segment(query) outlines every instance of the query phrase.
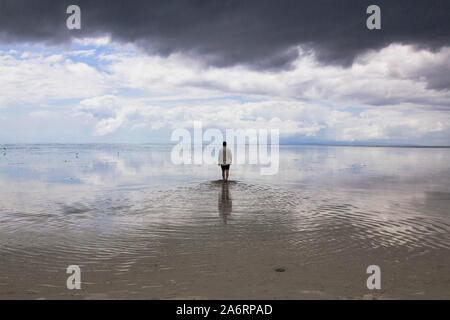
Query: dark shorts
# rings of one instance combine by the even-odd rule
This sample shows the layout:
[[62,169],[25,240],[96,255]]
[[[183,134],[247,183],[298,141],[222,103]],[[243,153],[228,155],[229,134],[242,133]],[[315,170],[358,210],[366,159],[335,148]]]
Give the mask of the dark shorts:
[[222,171],[229,170],[230,168],[230,164],[226,164],[228,165],[221,165]]

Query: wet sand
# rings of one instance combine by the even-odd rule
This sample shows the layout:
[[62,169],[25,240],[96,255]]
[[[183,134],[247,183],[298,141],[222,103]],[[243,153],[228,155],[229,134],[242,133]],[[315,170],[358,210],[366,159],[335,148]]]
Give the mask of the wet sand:
[[[218,175],[217,168],[174,168],[167,161],[168,148],[136,146],[93,148],[36,146],[9,150],[0,164],[0,184],[3,190],[0,205],[0,299],[400,299],[450,299],[450,230],[449,149],[400,150],[361,148],[338,149],[330,147],[280,150],[281,166],[278,177],[261,178],[253,174],[259,168],[236,168],[229,183],[203,177],[214,172]],[[82,290],[67,290],[65,269],[72,263],[81,267]],[[381,290],[368,290],[366,269],[370,264],[381,267]],[[117,156],[118,147],[123,158]]]

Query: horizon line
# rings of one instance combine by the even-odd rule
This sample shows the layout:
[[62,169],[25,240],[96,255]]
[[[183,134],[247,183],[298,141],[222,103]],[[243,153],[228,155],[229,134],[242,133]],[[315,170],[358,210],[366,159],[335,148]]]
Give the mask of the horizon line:
[[[450,145],[427,145],[405,144],[384,144],[356,143],[352,144],[348,143],[283,143],[273,144],[269,143],[263,144],[259,143],[255,144],[245,143],[245,146],[252,145],[268,145],[291,146],[318,146],[341,147],[379,147],[402,148],[450,148]],[[1,148],[2,147],[10,145],[123,145],[127,144],[142,145],[177,145],[180,143],[170,142],[20,142],[18,143],[0,143]],[[202,143],[202,145],[211,145],[207,141],[206,143]],[[198,144],[192,143],[190,145],[194,146]],[[220,142],[216,145],[222,145]]]

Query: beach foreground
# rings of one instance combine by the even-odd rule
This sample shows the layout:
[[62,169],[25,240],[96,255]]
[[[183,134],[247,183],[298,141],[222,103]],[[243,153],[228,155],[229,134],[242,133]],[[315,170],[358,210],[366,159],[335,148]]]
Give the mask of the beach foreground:
[[[393,148],[280,146],[280,170],[276,176],[260,176],[258,166],[232,166],[230,182],[222,183],[218,166],[173,165],[170,160],[170,145],[8,145],[0,161],[0,256],[0,299],[425,299],[450,299],[450,293],[450,214],[450,148]],[[79,265],[81,270],[81,290],[69,290],[66,286],[68,265]],[[366,285],[368,265],[378,265],[381,270],[381,290],[369,290]]]

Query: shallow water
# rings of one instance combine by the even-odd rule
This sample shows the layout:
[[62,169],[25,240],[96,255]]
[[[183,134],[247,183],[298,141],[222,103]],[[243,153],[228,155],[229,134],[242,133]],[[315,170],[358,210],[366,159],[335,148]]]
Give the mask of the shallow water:
[[[0,298],[102,298],[168,298],[187,297],[232,298],[357,298],[367,294],[365,268],[372,264],[380,265],[383,273],[383,288],[379,297],[415,298],[420,297],[449,298],[450,280],[448,269],[450,258],[450,148],[397,148],[280,146],[280,170],[276,176],[260,176],[259,167],[252,165],[232,166],[230,182],[222,183],[218,166],[173,165],[170,159],[171,146],[162,145],[7,145],[0,157],[0,256]],[[66,267],[72,264],[81,265],[83,290],[66,290]],[[281,274],[273,270],[280,267],[287,270]]]

